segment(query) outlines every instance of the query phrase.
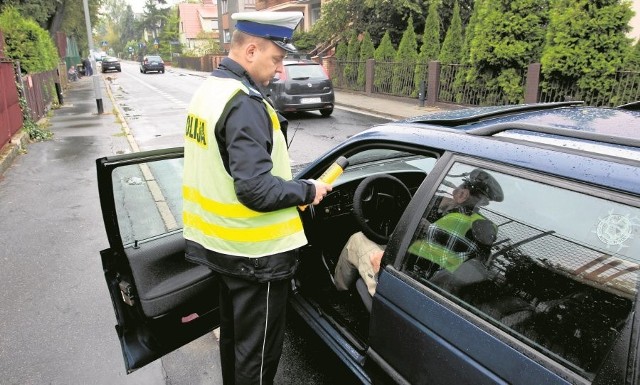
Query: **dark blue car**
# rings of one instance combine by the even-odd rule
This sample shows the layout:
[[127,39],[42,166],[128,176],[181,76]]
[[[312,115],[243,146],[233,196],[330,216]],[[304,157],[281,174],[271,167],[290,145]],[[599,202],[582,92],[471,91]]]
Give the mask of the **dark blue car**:
[[[616,108],[583,107],[578,103],[545,104],[476,108],[425,116],[376,126],[347,140],[304,169],[297,178],[317,178],[339,155],[349,158],[349,165],[320,206],[301,212],[309,244],[301,249],[300,267],[292,282],[291,306],[363,383],[432,384],[633,384],[639,383],[638,275],[640,270],[640,114],[638,103]],[[185,262],[181,229],[181,192],[182,148],[105,157],[97,160],[101,204],[110,248],[101,252],[105,274],[115,310],[127,371],[132,371],[217,327],[216,284],[208,269]],[[452,246],[453,264],[434,258],[435,251],[447,245],[429,232],[440,219],[438,211],[462,184],[475,180],[478,175],[490,175],[494,188],[472,211],[483,226],[470,225],[469,235],[483,252],[468,255]],[[337,291],[333,272],[346,241],[359,231],[385,248],[373,297],[359,279],[345,291]]]

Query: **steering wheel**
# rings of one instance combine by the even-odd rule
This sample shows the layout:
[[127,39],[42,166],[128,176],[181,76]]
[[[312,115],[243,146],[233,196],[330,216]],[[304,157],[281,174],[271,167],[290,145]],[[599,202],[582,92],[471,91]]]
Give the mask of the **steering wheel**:
[[387,174],[379,174],[370,176],[361,181],[354,193],[353,208],[355,216],[361,227],[364,234],[373,241],[379,244],[386,244],[395,228],[403,212],[411,199],[411,193],[404,183],[397,178]]

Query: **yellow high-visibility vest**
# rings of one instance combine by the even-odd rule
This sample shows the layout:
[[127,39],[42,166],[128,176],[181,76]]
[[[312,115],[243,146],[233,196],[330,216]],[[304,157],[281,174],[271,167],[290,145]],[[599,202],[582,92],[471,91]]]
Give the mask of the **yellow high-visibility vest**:
[[[226,254],[249,257],[260,257],[287,251],[303,246],[307,243],[299,213],[295,207],[269,212],[257,212],[239,202],[235,193],[233,179],[225,169],[215,136],[215,126],[227,103],[239,92],[249,93],[249,89],[241,82],[235,79],[209,77],[196,93],[189,107],[185,134],[183,192],[183,207],[184,237],[201,245],[207,249]],[[292,176],[285,138],[282,132],[276,111],[265,101],[265,105],[270,116],[273,129],[273,146],[271,154],[273,165],[271,173],[286,180],[291,180]]]
[[[446,245],[438,243],[431,239],[418,239],[411,244],[408,251],[413,254],[432,261],[451,272],[455,271],[464,261],[470,257],[469,250],[450,250]],[[462,240],[466,239],[465,235],[472,227],[474,221],[484,219],[482,215],[475,213],[468,215],[461,213],[449,213],[436,221],[429,226],[435,226],[443,230],[447,233]]]

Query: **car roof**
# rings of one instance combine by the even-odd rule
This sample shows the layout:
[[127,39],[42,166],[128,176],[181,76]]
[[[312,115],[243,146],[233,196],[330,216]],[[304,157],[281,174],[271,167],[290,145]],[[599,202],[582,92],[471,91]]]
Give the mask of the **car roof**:
[[561,103],[554,105],[537,105],[477,108],[435,114],[379,125],[353,137],[352,141],[376,141],[395,142],[399,144],[416,144],[423,147],[444,150],[535,170],[618,190],[640,194],[640,112],[618,108],[585,107]]
[[408,121],[421,122],[465,129],[478,129],[482,127],[493,126],[499,123],[519,123],[524,125],[528,124],[561,129],[589,132],[636,140],[640,140],[640,113],[632,107],[626,108],[615,108],[582,106],[580,102],[570,102],[568,103],[549,103],[527,104],[512,106],[480,107],[434,114],[408,119]]
[[298,59],[294,58],[288,59],[288,58],[283,61],[283,65],[320,65],[320,64],[312,60],[306,59]]

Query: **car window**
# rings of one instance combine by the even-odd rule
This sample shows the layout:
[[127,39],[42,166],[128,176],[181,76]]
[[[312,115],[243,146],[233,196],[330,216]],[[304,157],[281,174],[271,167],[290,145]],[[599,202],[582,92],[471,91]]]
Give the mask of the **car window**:
[[123,244],[126,245],[182,229],[182,186],[183,158],[144,163],[137,165],[128,165],[116,168],[112,174],[113,186],[119,229]]
[[149,56],[147,57],[148,61],[158,61],[158,62],[162,61],[161,57],[157,56]]
[[323,78],[323,79],[327,77],[320,65],[289,65],[285,67],[287,71],[288,77],[293,79],[300,78]]
[[[630,205],[529,179],[478,168],[462,163],[454,163],[428,205],[408,247],[402,269],[415,279],[450,298],[455,302],[586,378],[592,379],[625,323],[633,307],[638,279],[640,242],[640,209]],[[488,173],[499,186],[502,196],[485,199],[465,214],[455,203],[455,197],[478,170]]]

